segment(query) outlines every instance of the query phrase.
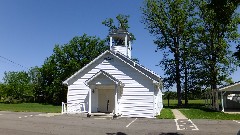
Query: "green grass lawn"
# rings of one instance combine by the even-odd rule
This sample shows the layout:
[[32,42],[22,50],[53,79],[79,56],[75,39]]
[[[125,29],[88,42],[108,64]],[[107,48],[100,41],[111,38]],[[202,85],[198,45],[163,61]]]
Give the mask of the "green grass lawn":
[[179,109],[180,113],[181,111],[183,115],[184,114],[187,118],[192,119],[212,119],[229,120],[240,120],[240,114],[229,114],[221,112],[213,111],[209,109],[203,108],[201,109]]
[[[189,100],[189,104],[186,108],[184,105],[181,107],[177,107],[177,100],[170,100],[169,105],[168,107],[168,101],[166,100],[163,101],[164,107],[165,109],[162,110],[160,114],[161,115],[156,118],[163,119],[169,119],[169,115],[171,115],[172,114],[171,109],[179,109],[179,111],[183,113],[187,118],[192,119],[211,119],[228,120],[240,120],[240,114],[228,114],[221,112],[211,110],[205,107],[205,103],[204,100]],[[184,104],[184,99],[183,102],[182,100],[183,104]]]
[[160,115],[156,117],[159,119],[175,119],[175,117],[172,112],[171,109],[167,108],[163,108],[161,111]]
[[38,112],[55,113],[60,113],[61,111],[61,106],[46,105],[37,103],[28,103],[12,104],[8,104],[0,103],[0,111],[6,111],[23,112]]
[[[163,108],[159,116],[157,116],[157,118],[162,119],[173,119],[175,118],[171,110],[171,109],[178,108],[177,105],[177,100],[169,100],[169,107],[168,104],[168,100],[163,100],[164,110]],[[189,107],[192,108],[199,108],[205,105],[204,102],[204,100],[189,100],[188,102],[189,104],[188,109]],[[184,105],[184,100],[182,100],[182,101]]]

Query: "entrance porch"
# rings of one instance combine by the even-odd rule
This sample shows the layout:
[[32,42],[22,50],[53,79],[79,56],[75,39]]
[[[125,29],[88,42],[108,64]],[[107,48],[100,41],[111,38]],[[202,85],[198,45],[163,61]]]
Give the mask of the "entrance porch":
[[120,115],[119,104],[120,106],[120,99],[122,91],[123,86],[121,82],[109,74],[101,70],[91,78],[84,83],[89,86],[89,95],[88,114],[90,115],[93,113],[104,113],[116,115]]

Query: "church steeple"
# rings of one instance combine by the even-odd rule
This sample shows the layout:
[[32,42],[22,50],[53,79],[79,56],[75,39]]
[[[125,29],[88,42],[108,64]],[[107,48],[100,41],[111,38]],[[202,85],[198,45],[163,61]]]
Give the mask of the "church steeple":
[[119,29],[117,29],[113,31],[110,34],[109,32],[110,42],[110,50],[114,52],[119,52],[130,58],[131,58],[131,37],[128,31],[124,29],[120,26]]

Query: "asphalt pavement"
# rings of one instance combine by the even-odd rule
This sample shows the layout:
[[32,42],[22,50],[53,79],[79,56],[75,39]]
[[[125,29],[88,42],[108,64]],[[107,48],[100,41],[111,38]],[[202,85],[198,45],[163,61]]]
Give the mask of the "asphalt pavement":
[[[236,135],[240,127],[240,121],[226,120],[200,120],[182,121],[182,123],[187,123],[183,126],[180,126],[181,131],[177,127],[175,119],[164,120],[160,119],[138,118],[118,118],[120,119],[102,118],[100,119],[96,117],[87,118],[77,115],[66,115],[46,113],[16,112],[0,112],[0,134],[3,135],[146,135],[196,135]],[[195,127],[189,128],[193,122],[199,130],[191,130]]]

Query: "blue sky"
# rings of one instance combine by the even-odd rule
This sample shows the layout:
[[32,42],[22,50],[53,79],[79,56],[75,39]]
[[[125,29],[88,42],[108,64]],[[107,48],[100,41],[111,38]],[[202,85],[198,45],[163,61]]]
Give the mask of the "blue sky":
[[[104,39],[108,33],[108,29],[100,23],[107,18],[113,18],[120,14],[130,15],[129,24],[130,30],[135,36],[137,40],[134,41],[132,53],[133,57],[138,58],[141,64],[157,73],[161,76],[164,76],[161,67],[156,66],[161,59],[161,52],[155,52],[156,46],[153,42],[154,37],[150,35],[141,22],[141,18],[142,16],[140,8],[143,4],[143,0],[80,0],[5,0],[0,0],[0,56],[7,58],[21,65],[14,64],[0,57],[0,81],[4,74],[4,71],[21,71],[34,66],[41,66],[46,58],[51,55],[53,49],[56,44],[62,45],[69,42],[74,36],[80,36],[85,33],[90,36],[96,36]],[[234,81],[240,81],[240,72],[239,70],[232,75]]]

